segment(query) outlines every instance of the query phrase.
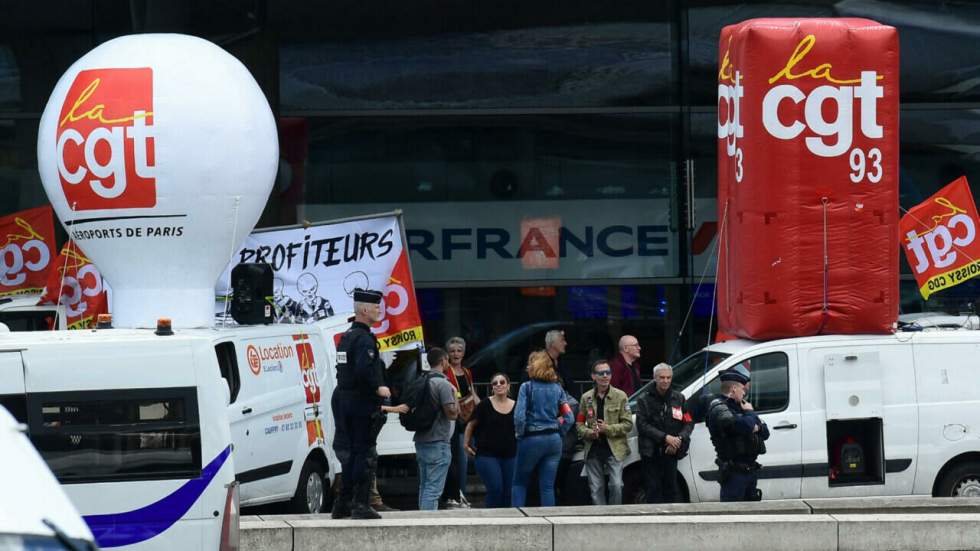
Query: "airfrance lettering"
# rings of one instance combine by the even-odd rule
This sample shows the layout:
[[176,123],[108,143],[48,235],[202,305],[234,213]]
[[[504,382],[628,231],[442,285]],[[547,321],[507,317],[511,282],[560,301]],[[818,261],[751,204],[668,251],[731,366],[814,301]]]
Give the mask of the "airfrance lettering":
[[450,260],[459,255],[455,252],[475,250],[477,259],[485,259],[493,257],[505,259],[519,259],[531,252],[538,251],[548,258],[565,258],[570,254],[583,255],[590,258],[600,255],[611,257],[653,257],[669,255],[669,228],[665,225],[613,225],[604,227],[586,226],[579,231],[564,227],[560,228],[557,251],[538,229],[532,228],[518,241],[512,238],[511,231],[500,227],[468,228],[443,228],[439,233],[423,229],[406,229],[409,250],[427,260]]
[[387,255],[394,249],[393,235],[395,230],[390,229],[381,234],[371,232],[355,233],[315,240],[307,234],[302,241],[277,244],[273,246],[263,245],[253,249],[246,246],[239,253],[239,262],[253,262],[270,264],[276,271],[293,269],[294,263],[299,263],[304,271],[312,265],[334,266],[346,262],[356,262],[364,258],[378,259]]

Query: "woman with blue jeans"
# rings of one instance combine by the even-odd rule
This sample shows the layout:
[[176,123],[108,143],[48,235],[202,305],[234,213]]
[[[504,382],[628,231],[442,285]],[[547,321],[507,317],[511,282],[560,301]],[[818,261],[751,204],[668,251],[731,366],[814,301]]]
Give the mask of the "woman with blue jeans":
[[515,432],[517,439],[517,450],[512,495],[512,506],[519,507],[525,505],[528,481],[536,471],[538,477],[541,506],[553,506],[555,502],[554,482],[562,451],[562,436],[575,422],[563,390],[557,382],[558,376],[546,351],[533,352],[529,358],[528,371],[530,380],[521,385],[514,413]]
[[[486,488],[485,507],[490,508],[506,507],[510,505],[516,447],[514,424],[514,413],[515,401],[509,397],[509,379],[502,373],[496,373],[491,378],[491,396],[477,405],[472,417],[466,427],[464,440],[467,454],[475,457],[476,469]],[[474,447],[473,442],[474,435],[476,439]]]

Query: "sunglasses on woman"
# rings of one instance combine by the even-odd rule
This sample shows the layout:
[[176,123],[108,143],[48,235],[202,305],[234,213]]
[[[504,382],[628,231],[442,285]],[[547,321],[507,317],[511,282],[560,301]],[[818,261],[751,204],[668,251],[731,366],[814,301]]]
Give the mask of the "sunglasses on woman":
[[498,380],[490,382],[492,383],[490,384],[495,387],[498,386],[502,386],[507,384],[508,383],[504,380]]

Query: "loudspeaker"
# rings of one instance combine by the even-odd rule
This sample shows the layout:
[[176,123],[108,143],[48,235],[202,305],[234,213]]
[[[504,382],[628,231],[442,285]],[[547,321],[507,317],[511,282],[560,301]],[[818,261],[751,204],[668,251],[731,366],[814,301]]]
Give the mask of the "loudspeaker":
[[231,282],[233,295],[230,311],[233,319],[240,324],[268,324],[273,322],[273,270],[268,264],[260,263],[242,263],[235,266],[231,273]]

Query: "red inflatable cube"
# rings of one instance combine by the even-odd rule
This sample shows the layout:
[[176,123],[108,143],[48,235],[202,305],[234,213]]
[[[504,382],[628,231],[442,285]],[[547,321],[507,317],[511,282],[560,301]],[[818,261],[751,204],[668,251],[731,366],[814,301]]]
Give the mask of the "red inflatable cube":
[[889,333],[898,313],[899,51],[897,30],[865,19],[754,19],[724,28],[720,38],[718,86],[718,174],[719,266],[717,275],[719,330],[752,340],[834,333]]

